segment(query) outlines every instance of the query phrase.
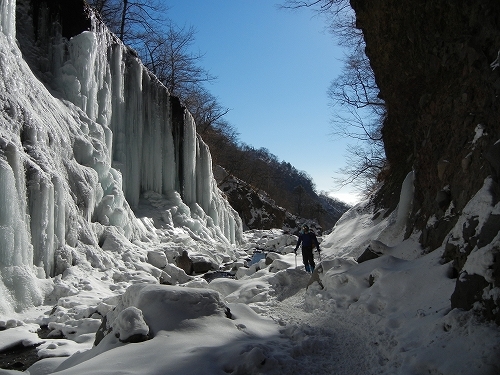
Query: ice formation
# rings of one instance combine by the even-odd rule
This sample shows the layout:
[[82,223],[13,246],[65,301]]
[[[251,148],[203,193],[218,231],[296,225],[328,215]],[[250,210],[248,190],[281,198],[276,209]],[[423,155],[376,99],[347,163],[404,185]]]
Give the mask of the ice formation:
[[[212,175],[211,157],[207,146],[197,134],[193,118],[144,67],[139,59],[93,18],[91,29],[66,40],[58,27],[49,23],[49,15],[41,13],[37,30],[16,30],[16,7],[27,7],[28,1],[0,0],[0,128],[0,293],[0,297],[18,311],[25,304],[40,304],[43,294],[40,284],[32,282],[33,278],[53,277],[75,262],[73,248],[102,245],[107,227],[112,226],[130,241],[151,239],[155,234],[133,212],[145,195],[173,200],[177,206],[165,214],[173,225],[180,220],[188,224],[195,236],[228,244],[240,242],[242,236],[240,219],[221,194]],[[32,54],[21,53],[18,43],[31,46]],[[17,14],[28,18],[30,12],[23,10]],[[22,294],[18,285],[27,285]],[[55,35],[49,35],[50,30],[56,30]],[[33,35],[38,32],[36,43]]]

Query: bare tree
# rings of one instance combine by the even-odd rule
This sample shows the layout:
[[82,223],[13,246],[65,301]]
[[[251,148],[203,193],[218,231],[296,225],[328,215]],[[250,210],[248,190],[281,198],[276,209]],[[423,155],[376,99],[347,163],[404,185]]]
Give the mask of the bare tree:
[[379,97],[379,92],[369,60],[364,51],[365,47],[363,36],[361,30],[357,29],[355,23],[355,15],[350,6],[349,0],[285,0],[283,7],[292,9],[305,8],[310,8],[317,12],[327,16],[330,31],[336,36],[340,44],[346,48],[347,52],[342,73],[332,81],[327,92],[333,112],[332,124],[333,134],[343,138],[347,137],[356,141],[355,145],[348,146],[347,155],[347,165],[339,171],[344,177],[335,180],[340,188],[350,183],[363,192],[370,190],[373,185],[377,183],[377,177],[386,165],[385,155],[381,131],[386,112],[385,102]]
[[347,137],[355,140],[356,144],[348,147],[347,151],[346,166],[338,171],[344,177],[334,179],[340,188],[349,184],[365,194],[371,192],[378,181],[377,177],[386,166],[386,159],[383,145],[382,128],[386,113],[385,103],[379,96],[379,90],[368,59],[364,52],[364,43],[358,42],[352,48],[351,53],[346,59],[342,73],[329,85],[328,94],[333,111],[332,126],[334,136]]
[[167,10],[162,1],[158,0],[88,0],[88,2],[100,15],[107,27],[121,39],[124,43],[134,47],[141,44],[141,36],[147,33],[156,33],[160,26],[165,21],[164,16]]
[[166,9],[159,0],[90,0],[90,4],[98,11],[108,27],[118,35],[123,42],[131,45],[139,55],[145,65],[167,88],[171,94],[177,96],[194,116],[198,129],[201,133],[221,119],[230,110],[222,107],[216,98],[208,92],[203,85],[216,78],[201,67],[202,53],[191,53],[191,48],[194,43],[196,31],[194,27],[182,28],[177,27],[171,22],[165,22],[165,15]]
[[[214,163],[223,166],[228,174],[242,177],[238,173],[242,166],[245,165],[243,155],[237,147],[239,135],[233,126],[223,119],[220,120],[205,129],[201,134],[204,140],[209,146]],[[218,181],[219,185],[225,181]]]
[[[229,129],[229,124],[224,120],[224,116],[229,112],[229,109],[222,106],[217,98],[212,95],[203,87],[199,85],[192,85],[190,90],[188,88],[184,103],[192,114],[196,122],[198,132],[203,136],[206,134],[209,129],[215,127],[220,127],[225,130]],[[230,139],[234,138],[232,132],[224,132]]]
[[362,50],[357,48],[346,58],[344,67],[341,75],[332,82],[328,91],[328,95],[332,102],[342,106],[353,107],[357,109],[369,109],[374,115],[379,116],[385,114],[385,104],[383,100],[378,97],[379,91],[375,78],[368,59]]
[[121,14],[121,1],[113,0],[88,0],[89,5],[92,6],[97,13],[101,18],[108,28],[118,36],[118,30],[120,30],[120,17],[117,16]]
[[151,33],[147,33],[141,36],[143,43],[141,53],[145,64],[169,90],[172,94],[178,96],[184,101],[193,93],[199,92],[203,84],[217,79],[200,66],[200,62],[204,55],[200,53],[194,53],[190,50],[195,40],[195,36],[196,32],[194,27],[184,28],[179,28],[170,23],[164,34]]
[[283,8],[296,9],[307,7],[308,8],[312,8],[320,12],[331,13],[337,15],[345,11],[350,9],[350,5],[349,0],[286,0],[282,6]]
[[387,164],[384,152],[377,148],[382,147],[382,143],[377,143],[369,145],[365,143],[350,145],[347,152],[346,165],[339,171],[343,176],[334,180],[340,188],[349,185],[353,186],[362,193],[366,195],[370,194],[377,185],[379,174],[383,171]]
[[[161,35],[153,33],[144,34],[142,38],[143,44],[139,51],[145,64],[167,88],[171,94],[180,98],[182,102],[194,117],[198,132],[208,144],[211,150],[217,154],[217,159],[224,164],[222,157],[228,153],[222,151],[228,150],[228,142],[236,142],[235,131],[223,118],[230,110],[221,105],[218,99],[211,94],[204,86],[217,78],[201,67],[202,53],[191,53],[191,47],[194,42],[196,32],[193,27],[185,28],[179,28],[170,24],[165,34]],[[219,152],[215,151],[219,147]]]

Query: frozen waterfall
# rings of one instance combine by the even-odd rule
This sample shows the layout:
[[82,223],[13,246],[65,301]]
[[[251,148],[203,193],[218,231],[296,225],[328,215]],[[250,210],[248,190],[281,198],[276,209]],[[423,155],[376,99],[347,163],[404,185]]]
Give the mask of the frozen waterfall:
[[[28,1],[0,0],[0,106],[4,109],[0,114],[0,298],[11,302],[13,309],[22,309],[24,304],[40,303],[43,295],[41,284],[30,282],[33,278],[43,278],[60,273],[74,262],[74,248],[92,246],[98,249],[106,226],[116,227],[128,240],[154,238],[132,211],[145,193],[177,199],[183,208],[177,213],[190,222],[194,234],[206,239],[229,244],[239,242],[242,237],[242,221],[223,197],[212,175],[211,157],[208,148],[196,132],[196,126],[192,117],[145,68],[139,59],[94,19],[89,20],[90,29],[68,39],[62,36],[61,27],[51,24],[50,12],[40,11],[36,31],[26,9],[17,13],[23,26],[16,31],[16,7],[29,7]],[[20,295],[19,285],[28,285]]]

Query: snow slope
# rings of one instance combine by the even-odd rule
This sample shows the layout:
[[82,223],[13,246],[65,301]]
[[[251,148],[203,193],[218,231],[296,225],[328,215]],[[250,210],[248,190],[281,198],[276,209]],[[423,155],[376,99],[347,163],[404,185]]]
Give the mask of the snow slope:
[[[80,104],[69,101],[61,91],[46,88],[32,73],[15,44],[14,0],[0,0],[1,18],[0,31],[0,197],[0,347],[2,351],[20,344],[34,349],[41,360],[29,367],[25,374],[336,374],[500,374],[500,328],[482,320],[475,311],[451,310],[449,299],[455,285],[450,266],[441,259],[442,248],[428,254],[418,245],[418,232],[404,240],[406,221],[413,197],[412,173],[403,186],[398,209],[386,217],[366,201],[352,208],[321,242],[321,260],[312,276],[304,271],[300,258],[293,254],[295,238],[278,230],[238,232],[238,222],[213,188],[209,210],[207,196],[197,190],[206,183],[208,155],[199,163],[187,157],[189,166],[184,177],[188,191],[148,191],[137,197],[137,186],[131,175],[123,176],[137,168],[138,149],[131,160],[114,158],[114,139],[120,131],[103,125],[91,113],[107,118],[111,106],[89,111],[88,103],[102,103],[89,98],[103,98],[110,88],[89,89],[86,96],[72,90]],[[235,278],[218,278],[209,283],[200,275],[188,275],[174,264],[177,256],[184,251],[231,270]],[[471,216],[478,217],[479,226],[498,206],[492,206],[488,179],[463,214],[463,222]],[[493,255],[495,242],[474,251],[466,266],[468,271],[490,277],[487,260]],[[77,89],[88,75],[85,63],[65,63],[62,88]],[[100,45],[98,34],[86,33],[73,42],[76,48]],[[369,246],[384,255],[359,265],[355,260]],[[257,249],[267,249],[267,257],[252,265],[249,259]],[[156,173],[142,172],[141,180],[156,185]],[[188,145],[204,148],[192,132]],[[35,334],[42,326],[51,332],[45,339]],[[0,369],[0,374],[18,374],[22,371]],[[195,169],[202,164],[201,179]]]
[[[484,322],[472,311],[451,310],[449,300],[455,281],[449,277],[451,265],[442,262],[438,251],[423,255],[415,239],[409,239],[391,247],[390,254],[357,265],[351,256],[341,256],[327,246],[329,238],[322,239],[324,247],[317,275],[307,274],[301,265],[295,266],[294,244],[285,233],[274,231],[252,231],[245,234],[246,241],[238,250],[243,265],[245,256],[262,247],[280,251],[268,253],[267,258],[247,268],[240,265],[237,279],[220,278],[208,283],[198,276],[176,286],[139,282],[130,275],[123,275],[122,283],[130,286],[113,296],[104,298],[98,294],[111,286],[98,277],[87,278],[86,288],[76,284],[73,296],[60,299],[52,310],[49,306],[24,312],[3,324],[13,327],[0,332],[2,342],[40,343],[38,353],[42,359],[27,370],[28,374],[177,374],[181,373],[200,374],[302,374],[306,371],[311,374],[496,374],[500,368],[500,328],[493,323]],[[360,214],[351,214],[351,228],[345,223],[334,230],[332,236],[340,236],[366,222],[373,213],[366,209]],[[56,332],[63,332],[67,338],[38,339],[32,332],[45,323]],[[107,333],[97,346],[91,345],[102,315],[107,315],[105,326],[99,331]],[[370,226],[366,231],[357,231],[359,244],[375,234]],[[387,219],[382,233],[390,227],[391,220]],[[135,335],[138,342],[125,342]]]

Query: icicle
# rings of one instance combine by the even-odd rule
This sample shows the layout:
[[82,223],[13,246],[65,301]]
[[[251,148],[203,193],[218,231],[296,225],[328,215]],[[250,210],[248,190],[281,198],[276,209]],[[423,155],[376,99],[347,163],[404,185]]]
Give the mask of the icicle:
[[29,239],[29,235],[25,221],[24,208],[24,198],[20,198],[16,186],[15,172],[6,160],[0,157],[0,266],[4,267],[24,265],[33,266],[33,252]]
[[143,115],[142,78],[142,66],[137,59],[127,54],[127,68],[125,76],[125,115],[123,119],[124,125],[126,152],[125,158],[123,187],[126,199],[132,207],[137,207],[141,191],[141,182],[139,176],[141,176],[142,160],[142,140],[143,126],[142,119]]
[[175,157],[175,150],[172,123],[172,116],[170,102],[170,98],[166,90],[162,90],[159,101],[159,106],[161,109],[161,119],[160,119],[164,134],[162,154],[162,174],[163,178],[162,182],[163,184],[162,193],[164,194],[175,189],[176,185],[178,185],[177,167]]
[[414,189],[414,171],[410,171],[407,175],[402,185],[398,207],[396,222],[396,227],[402,228],[406,225],[411,209],[413,201]]
[[62,181],[57,177],[55,176],[51,179],[54,187],[54,249],[60,248],[65,245],[66,221],[66,200],[64,188]]
[[30,242],[29,227],[25,220],[30,218],[25,213],[25,194],[26,188],[23,181],[19,177],[25,173],[17,151],[14,145],[10,144],[2,150],[7,154],[7,161],[0,157],[0,299],[3,303],[0,307],[0,312],[5,313],[14,310],[18,312],[29,306],[42,304],[43,294],[37,285],[33,271],[33,248]]
[[197,163],[197,174],[196,178],[197,186],[197,192],[198,202],[205,212],[209,213],[210,206],[210,202],[212,198],[212,183],[213,181],[211,156],[207,145],[202,141],[201,137],[198,137],[199,149],[199,159]]
[[182,169],[183,177],[182,195],[185,203],[190,205],[196,202],[196,178],[195,173],[197,149],[198,148],[197,141],[196,130],[193,118],[189,112],[185,111],[184,116],[184,127],[183,152],[183,171]]
[[110,63],[112,100],[111,98],[112,112],[112,116],[110,121],[110,125],[113,136],[113,142],[110,151],[112,156],[112,160],[117,169],[121,170],[125,162],[125,156],[126,152],[125,145],[124,122],[123,122],[125,102],[124,95],[124,64],[122,60],[122,47],[116,44],[111,47],[111,59]]
[[37,267],[43,267],[47,276],[53,276],[54,262],[54,187],[51,181],[39,170],[32,168],[29,173],[28,188],[29,210],[31,221],[31,233],[33,248],[34,249],[33,262]]
[[15,40],[16,32],[15,28],[15,24],[16,0],[0,0],[0,31],[4,34],[11,40]]
[[143,87],[144,105],[142,157],[143,161],[142,170],[142,191],[150,191],[161,192],[163,189],[163,149],[165,146],[165,140],[164,127],[162,121],[164,108],[161,107],[164,103],[160,100],[161,94],[159,91],[160,87],[156,81],[153,81],[145,69],[143,75]]

